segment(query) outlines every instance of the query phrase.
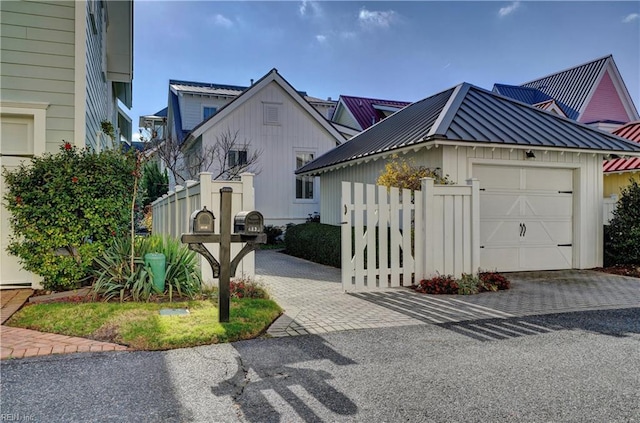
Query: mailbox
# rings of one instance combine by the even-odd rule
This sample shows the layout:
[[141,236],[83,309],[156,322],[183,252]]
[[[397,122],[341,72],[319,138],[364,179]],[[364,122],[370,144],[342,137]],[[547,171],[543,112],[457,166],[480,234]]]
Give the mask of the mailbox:
[[194,211],[191,216],[192,226],[192,233],[197,234],[214,234],[214,226],[215,216],[211,211],[207,210],[205,205],[203,209]]
[[263,233],[264,229],[264,220],[262,214],[257,211],[244,211],[237,213],[234,219],[234,233],[245,235],[258,235]]

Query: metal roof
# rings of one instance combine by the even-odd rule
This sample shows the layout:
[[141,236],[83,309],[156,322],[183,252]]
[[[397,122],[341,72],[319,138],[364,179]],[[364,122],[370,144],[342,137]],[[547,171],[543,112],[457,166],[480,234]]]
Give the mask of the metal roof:
[[[603,165],[603,172],[618,172],[625,171],[640,170],[640,157],[633,157],[629,158],[618,158],[605,161]],[[640,121],[631,122],[617,129],[613,133],[619,136],[623,137],[640,144]]]
[[587,99],[594,86],[598,81],[602,70],[613,56],[609,55],[608,56],[562,71],[522,84],[521,87],[533,88],[538,90],[556,100],[561,108],[570,119],[577,119],[579,112]]
[[340,100],[344,105],[352,114],[360,126],[363,130],[384,119],[385,115],[378,110],[376,110],[374,106],[388,106],[393,108],[400,109],[410,104],[409,102],[358,97],[341,95]]
[[493,91],[499,94],[531,105],[551,100],[553,99],[539,90],[534,88],[523,87],[503,84],[494,84]]
[[301,168],[295,173],[312,173],[328,167],[384,152],[397,150],[407,146],[445,140],[462,143],[476,143],[499,144],[531,147],[640,153],[640,145],[611,134],[593,128],[469,84],[465,83],[412,104],[394,114]]

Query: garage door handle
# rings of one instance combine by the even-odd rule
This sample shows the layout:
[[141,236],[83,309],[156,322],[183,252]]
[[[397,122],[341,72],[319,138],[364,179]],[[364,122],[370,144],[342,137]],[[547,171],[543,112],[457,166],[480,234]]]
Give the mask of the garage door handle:
[[524,224],[522,223],[518,224],[520,225],[520,232],[519,236],[522,237],[524,232]]
[[523,223],[524,231],[522,236],[524,236],[522,237],[526,236],[526,232],[527,230],[526,224]]

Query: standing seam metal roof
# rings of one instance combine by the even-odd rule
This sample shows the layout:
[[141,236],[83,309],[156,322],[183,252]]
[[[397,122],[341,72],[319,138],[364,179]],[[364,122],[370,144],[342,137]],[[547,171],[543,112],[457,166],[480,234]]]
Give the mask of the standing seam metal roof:
[[306,173],[386,151],[393,151],[408,145],[428,142],[438,138],[456,141],[526,146],[625,152],[640,153],[640,145],[560,116],[477,87],[467,83],[458,86],[412,104],[370,128],[301,168],[295,173]]
[[584,104],[595,83],[602,70],[606,65],[611,56],[610,55],[585,64],[581,65],[532,81],[522,84],[521,87],[534,88],[551,97],[556,100],[561,108],[570,119],[577,119],[580,110]]
[[412,103],[408,102],[376,99],[360,97],[346,96],[342,95],[339,97],[352,114],[362,129],[366,129],[384,118],[373,106],[376,105],[380,105],[394,107],[400,109]]
[[[616,172],[634,170],[640,170],[640,157],[633,157],[631,158],[618,158],[605,161],[603,165],[603,172]],[[613,133],[619,136],[623,137],[640,144],[640,121],[631,122],[617,129]]]

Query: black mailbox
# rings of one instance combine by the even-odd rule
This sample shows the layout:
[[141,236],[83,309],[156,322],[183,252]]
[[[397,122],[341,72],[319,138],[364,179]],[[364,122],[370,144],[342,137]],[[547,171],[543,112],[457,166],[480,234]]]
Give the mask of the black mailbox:
[[257,211],[244,211],[237,213],[234,219],[234,231],[236,234],[251,235],[258,235],[263,233],[264,229],[264,221],[263,217],[261,213]]
[[215,216],[211,211],[207,210],[205,205],[203,209],[194,211],[191,216],[192,226],[192,233],[197,234],[214,234],[214,226]]

